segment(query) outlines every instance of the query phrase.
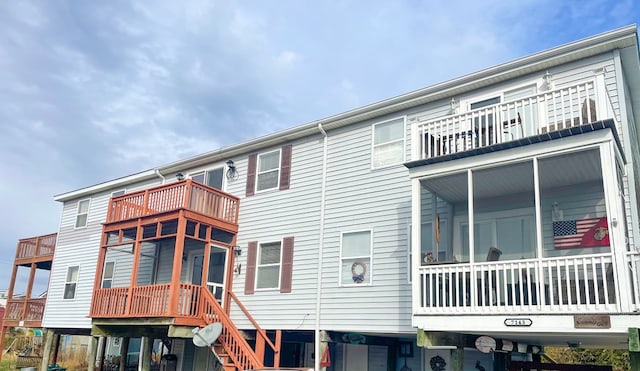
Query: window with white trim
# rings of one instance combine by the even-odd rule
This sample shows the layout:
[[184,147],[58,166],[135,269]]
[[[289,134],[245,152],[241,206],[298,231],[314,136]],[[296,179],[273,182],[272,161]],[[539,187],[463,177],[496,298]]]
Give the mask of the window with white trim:
[[101,287],[104,288],[110,288],[112,287],[113,279],[114,274],[115,262],[106,262],[104,268]]
[[258,155],[257,160],[256,185],[256,192],[277,188],[279,187],[280,169],[280,158],[281,150],[279,149],[273,151],[264,153]]
[[78,228],[85,227],[87,224],[88,215],[90,203],[90,199],[86,199],[78,202],[77,210],[75,227]]
[[280,241],[276,242],[264,243],[259,245],[257,262],[256,267],[256,289],[278,289],[280,285],[280,275],[282,251],[282,246]]
[[74,299],[76,292],[76,287],[78,279],[79,266],[70,266],[67,270],[64,293],[63,299]]
[[372,233],[369,229],[365,231],[348,232],[342,233],[341,240],[340,265],[341,263],[340,274],[340,284],[345,285],[370,284],[372,271],[371,263],[372,245]]
[[223,184],[223,180],[224,168],[222,167],[212,169],[191,174],[190,173],[190,178],[195,181],[199,183],[207,185],[214,188],[222,190]]
[[373,168],[379,168],[404,162],[405,156],[405,123],[404,118],[399,118],[393,120],[375,124],[373,126],[373,135],[372,164]]

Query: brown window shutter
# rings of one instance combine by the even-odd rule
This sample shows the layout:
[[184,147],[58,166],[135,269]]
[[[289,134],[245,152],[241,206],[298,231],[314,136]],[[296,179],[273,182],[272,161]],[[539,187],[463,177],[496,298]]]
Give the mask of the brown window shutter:
[[247,267],[245,273],[245,295],[250,295],[254,293],[255,287],[256,271],[257,249],[257,241],[253,241],[248,243],[247,263]]
[[281,276],[280,293],[290,293],[292,288],[292,267],[293,263],[294,243],[294,237],[284,237],[283,240],[283,248],[282,261]]
[[246,196],[250,196],[254,195],[255,191],[256,176],[257,158],[257,154],[253,154],[248,157],[247,179],[246,186]]
[[289,189],[290,183],[291,167],[292,149],[292,145],[286,145],[282,147],[281,157],[280,176],[280,185],[279,189],[284,190]]

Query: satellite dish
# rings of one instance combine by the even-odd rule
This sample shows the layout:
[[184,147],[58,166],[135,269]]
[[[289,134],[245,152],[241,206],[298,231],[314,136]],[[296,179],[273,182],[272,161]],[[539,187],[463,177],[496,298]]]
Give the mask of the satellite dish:
[[218,322],[209,325],[201,329],[197,328],[192,329],[194,334],[193,341],[194,345],[201,347],[207,347],[213,344],[218,338],[221,334],[222,330],[222,324]]

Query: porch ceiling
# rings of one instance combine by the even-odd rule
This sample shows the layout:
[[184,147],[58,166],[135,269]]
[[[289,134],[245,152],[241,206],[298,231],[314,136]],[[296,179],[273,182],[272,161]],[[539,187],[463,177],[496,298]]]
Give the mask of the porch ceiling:
[[[602,172],[599,154],[599,150],[591,150],[576,152],[541,159],[539,163],[541,188],[546,189],[562,187],[571,185],[591,182],[600,180]],[[474,194],[477,199],[488,198],[509,194],[528,193],[533,193],[534,185],[532,176],[533,172],[532,161],[493,167],[474,171]],[[423,180],[422,184],[425,189],[435,193],[442,199],[448,202],[455,203],[467,200],[467,178],[466,173],[459,173],[440,177]]]

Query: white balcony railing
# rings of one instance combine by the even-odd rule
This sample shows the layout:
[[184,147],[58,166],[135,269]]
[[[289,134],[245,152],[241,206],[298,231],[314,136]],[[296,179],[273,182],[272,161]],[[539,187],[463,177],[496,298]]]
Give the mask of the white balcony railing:
[[[414,314],[483,314],[510,313],[545,314],[562,313],[566,314],[607,313],[640,310],[640,293],[638,287],[640,260],[640,253],[628,253],[624,265],[627,269],[623,272],[617,271],[611,254],[598,254],[578,256],[492,262],[424,265],[418,268],[420,298],[414,298],[418,306]],[[619,293],[619,287],[629,287],[629,292]]]
[[610,101],[604,86],[604,76],[598,75],[594,80],[571,86],[553,90],[512,101],[488,106],[463,113],[451,115],[436,120],[416,123],[412,129],[413,160],[426,159],[484,147],[588,123],[613,117]]

